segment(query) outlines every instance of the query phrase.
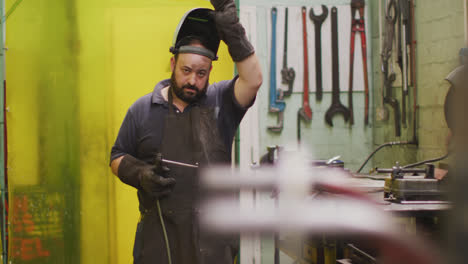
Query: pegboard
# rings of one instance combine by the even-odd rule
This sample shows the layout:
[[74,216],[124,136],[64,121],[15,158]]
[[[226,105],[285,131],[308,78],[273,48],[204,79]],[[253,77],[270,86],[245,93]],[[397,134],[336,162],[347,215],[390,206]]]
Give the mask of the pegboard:
[[[296,75],[293,88],[293,92],[302,92],[304,81],[304,65],[302,11],[302,6],[288,6],[288,49],[287,66],[292,67],[295,71]],[[349,86],[349,68],[350,48],[351,26],[351,8],[349,4],[345,5],[337,5],[338,21],[339,81],[341,91],[347,91]],[[332,90],[332,68],[331,33],[331,9],[334,5],[328,5],[328,15],[321,27],[322,73],[322,83],[323,91],[327,92]],[[306,25],[307,31],[309,75],[309,90],[315,93],[316,81],[315,56],[315,34],[314,24],[309,15],[310,9],[313,8],[316,15],[320,15],[323,11],[321,5],[315,5],[313,6],[306,6],[307,10]],[[283,66],[284,33],[285,29],[285,10],[286,6],[275,6],[277,10],[276,39],[276,77],[278,89],[287,90],[287,85],[281,83],[281,70]],[[360,34],[356,33],[355,41],[353,91],[364,91],[364,83]],[[271,36],[272,22],[271,11],[272,7],[267,7],[267,15],[266,19],[267,29],[266,35],[267,39],[267,47],[270,61],[271,55]],[[366,5],[364,20],[367,42],[369,41],[369,22]],[[368,68],[370,66],[369,59],[370,52],[368,42],[367,47]],[[355,16],[358,17],[358,11]]]

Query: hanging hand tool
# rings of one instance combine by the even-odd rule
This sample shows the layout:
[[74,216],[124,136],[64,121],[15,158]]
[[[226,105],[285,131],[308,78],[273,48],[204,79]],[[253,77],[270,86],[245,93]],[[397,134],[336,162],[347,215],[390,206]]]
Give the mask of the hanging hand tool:
[[[399,103],[396,99],[392,97],[392,85],[395,80],[395,72],[389,72],[389,61],[391,57],[392,53],[395,26],[396,20],[397,22],[398,11],[395,0],[390,0],[388,4],[385,19],[386,20],[384,45],[381,56],[382,56],[383,86],[384,84],[385,90],[384,103],[388,104],[392,107],[394,111],[395,131],[396,136],[399,137],[401,133],[400,124],[400,114]],[[393,9],[393,15],[391,14]]]
[[332,119],[334,115],[339,113],[343,114],[344,120],[348,121],[350,114],[349,109],[344,106],[340,101],[339,75],[339,68],[338,37],[338,30],[337,11],[337,7],[332,7],[331,12],[331,26],[332,34],[331,38],[332,44],[332,103],[330,107],[327,111],[325,116],[325,120],[328,125],[333,126]]
[[408,95],[408,66],[407,59],[408,61],[407,47],[411,44],[410,39],[411,39],[410,34],[411,33],[408,26],[409,24],[409,4],[408,0],[399,0],[399,10],[401,21],[399,24],[399,28],[398,49],[398,62],[400,69],[402,73],[402,113],[402,124],[406,129],[406,98]]
[[[351,28],[350,58],[349,88],[348,99],[350,114],[350,124],[353,125],[354,124],[353,101],[352,95],[353,89],[353,78],[354,50],[354,46],[356,31],[360,34],[362,54],[363,68],[364,79],[365,107],[365,115],[364,119],[365,125],[368,125],[369,107],[369,91],[368,82],[367,59],[367,49],[365,32],[364,15],[364,8],[365,4],[364,0],[351,0],[351,15],[352,19]],[[359,14],[359,18],[355,17],[357,10]]]
[[299,110],[297,113],[297,140],[299,146],[301,143],[301,115]]
[[413,94],[412,92],[413,102],[413,115],[412,113],[413,121],[413,135],[412,142],[418,146],[417,129],[417,108],[418,110],[417,101],[417,92],[416,69],[415,53],[416,45],[415,19],[414,0],[410,0],[409,8],[410,12],[409,11],[410,36],[409,40],[410,44],[410,69],[411,83]]
[[288,85],[288,90],[283,92],[283,96],[289,96],[292,94],[293,86],[295,78],[295,72],[293,68],[288,68],[287,65],[287,54],[288,32],[288,9],[286,6],[285,11],[285,23],[284,44],[283,63],[283,67],[281,71],[282,79],[282,83]]
[[269,112],[278,113],[278,124],[275,126],[269,126],[268,129],[273,132],[281,132],[283,128],[283,116],[285,107],[285,103],[283,100],[282,92],[277,90],[276,79],[276,32],[277,12],[277,8],[273,7],[271,11],[272,26],[271,33],[272,34],[271,45],[270,82],[270,97]]
[[307,11],[306,7],[302,7],[302,12],[303,34],[303,47],[304,55],[303,53],[304,61],[304,73],[303,96],[303,102],[302,106],[299,110],[299,114],[305,121],[310,122],[312,118],[312,111],[309,102],[309,84],[308,71],[309,73],[308,64],[308,45],[307,40],[306,15],[306,11]]
[[[375,106],[375,117],[376,121],[386,121],[388,118],[388,111],[384,104],[384,85],[383,70],[380,76],[381,81],[380,90],[379,88],[380,97],[379,104]],[[378,14],[379,26],[379,53],[382,54],[383,50],[383,38],[384,40],[383,33],[384,33],[383,26],[382,4],[383,0],[379,0],[378,10],[379,10]],[[386,3],[385,1],[385,5],[386,7]]]
[[324,5],[322,5],[322,14],[317,16],[314,13],[313,9],[311,9],[309,15],[314,24],[315,38],[315,54],[316,62],[315,60],[316,82],[316,100],[321,102],[322,98],[322,93],[323,89],[322,84],[322,62],[321,53],[322,55],[321,48],[321,26],[324,21],[328,15],[328,8]]
[[307,11],[306,7],[302,7],[302,12],[303,34],[303,42],[304,72],[303,81],[304,79],[303,88],[303,100],[302,107],[298,110],[297,117],[297,137],[298,143],[300,146],[301,138],[301,119],[309,123],[312,119],[312,111],[310,107],[309,100],[309,83],[308,72],[309,74],[308,65],[308,45],[307,40],[306,15],[306,11]]

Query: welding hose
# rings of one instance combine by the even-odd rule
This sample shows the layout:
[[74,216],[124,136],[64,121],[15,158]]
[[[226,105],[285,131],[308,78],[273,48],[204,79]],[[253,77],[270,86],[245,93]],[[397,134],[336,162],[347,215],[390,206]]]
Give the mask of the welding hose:
[[411,141],[395,141],[391,142],[388,142],[383,144],[379,146],[371,153],[360,167],[356,172],[356,173],[360,173],[361,171],[371,158],[381,149],[387,146],[399,145],[403,145],[416,144],[415,142]]
[[166,230],[164,221],[162,215],[159,199],[156,202],[159,216],[162,228],[165,241],[168,258],[168,264],[172,264],[170,247],[169,242],[169,241]]
[[403,169],[416,167],[422,165],[426,164],[427,163],[431,163],[436,162],[442,160],[446,158],[450,155],[450,151],[445,154],[445,155],[438,158],[437,158],[426,160],[419,162],[411,164],[406,165],[402,167]]

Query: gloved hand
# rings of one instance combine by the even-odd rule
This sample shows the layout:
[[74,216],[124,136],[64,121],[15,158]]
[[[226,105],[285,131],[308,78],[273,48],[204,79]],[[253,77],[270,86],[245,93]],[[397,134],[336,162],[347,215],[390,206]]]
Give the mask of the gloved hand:
[[254,48],[248,40],[245,33],[244,27],[240,24],[234,0],[209,0],[215,9],[214,17],[220,38],[227,44],[230,55],[235,62],[238,62],[243,60],[254,53]]
[[176,182],[174,178],[167,177],[168,168],[162,165],[162,162],[151,165],[146,163],[127,154],[121,161],[118,170],[118,177],[124,182],[136,188],[144,191],[154,198],[159,198],[168,195]]

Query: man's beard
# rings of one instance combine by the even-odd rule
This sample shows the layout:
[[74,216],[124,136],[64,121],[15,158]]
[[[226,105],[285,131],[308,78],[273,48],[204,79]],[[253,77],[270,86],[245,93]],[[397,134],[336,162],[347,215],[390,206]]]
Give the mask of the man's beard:
[[[200,90],[195,86],[188,84],[186,84],[181,87],[178,86],[176,82],[174,73],[172,73],[171,78],[171,89],[178,98],[185,102],[189,104],[192,103],[199,101],[206,93],[206,92],[208,85],[208,81],[206,82],[204,87]],[[184,90],[186,89],[190,89],[195,94],[191,93],[185,93]]]

